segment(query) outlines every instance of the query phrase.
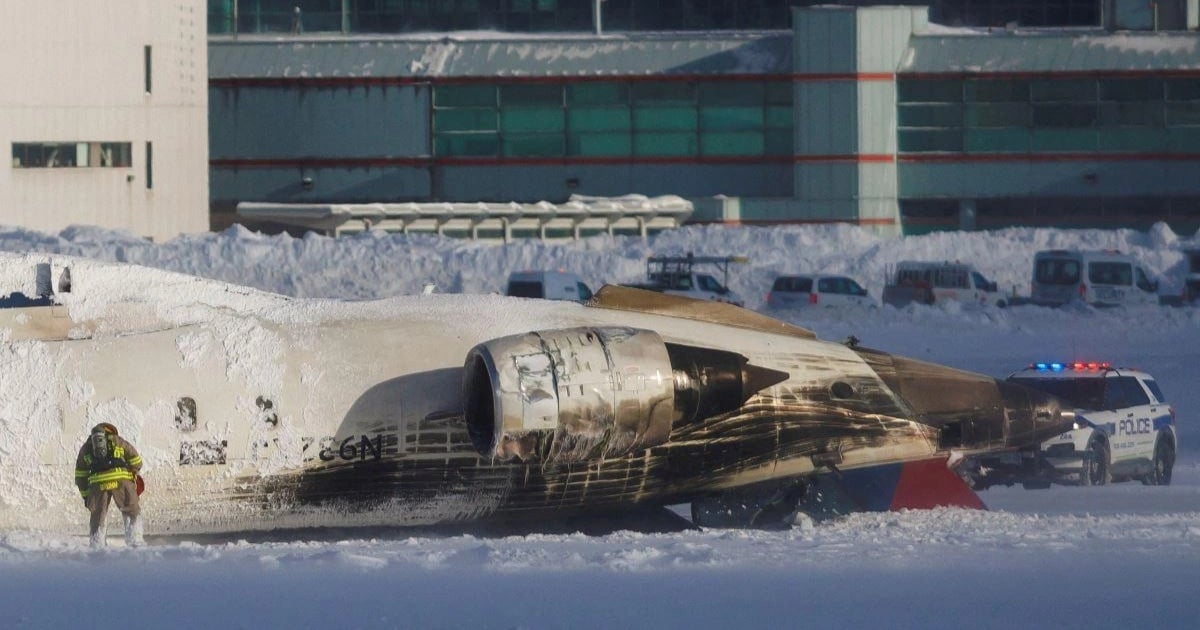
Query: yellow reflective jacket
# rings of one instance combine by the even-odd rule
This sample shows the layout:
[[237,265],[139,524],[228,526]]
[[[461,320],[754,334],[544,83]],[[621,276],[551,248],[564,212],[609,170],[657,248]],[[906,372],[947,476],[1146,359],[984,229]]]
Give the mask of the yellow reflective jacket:
[[90,439],[83,444],[77,458],[75,473],[75,485],[85,497],[93,486],[101,490],[114,490],[122,480],[134,480],[143,463],[141,457],[131,443],[117,435],[106,435],[107,445],[105,456],[96,458]]

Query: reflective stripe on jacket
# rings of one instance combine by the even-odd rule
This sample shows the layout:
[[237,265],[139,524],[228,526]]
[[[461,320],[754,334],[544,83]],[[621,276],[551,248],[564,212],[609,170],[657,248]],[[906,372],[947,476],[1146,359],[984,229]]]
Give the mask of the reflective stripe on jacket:
[[77,458],[75,473],[75,482],[82,495],[86,496],[93,485],[102,490],[113,490],[123,480],[133,481],[144,462],[131,443],[118,436],[109,436],[110,452],[107,461],[98,469],[94,469],[94,461],[89,442],[85,442]]

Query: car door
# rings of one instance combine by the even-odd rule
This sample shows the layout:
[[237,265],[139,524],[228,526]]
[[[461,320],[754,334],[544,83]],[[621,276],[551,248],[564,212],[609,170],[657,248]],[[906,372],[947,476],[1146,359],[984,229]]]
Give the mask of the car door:
[[836,277],[821,277],[817,280],[815,289],[818,296],[818,305],[825,307],[841,307],[845,305],[844,299],[840,292],[839,281],[840,279]]
[[1121,377],[1126,391],[1126,397],[1129,407],[1133,411],[1135,421],[1133,425],[1129,427],[1131,431],[1131,439],[1134,443],[1134,452],[1130,454],[1132,459],[1148,462],[1152,459],[1155,440],[1157,435],[1154,429],[1154,419],[1156,415],[1156,405],[1152,395],[1141,383],[1139,379],[1133,376]]
[[1134,377],[1111,374],[1106,378],[1105,397],[1105,408],[1114,412],[1115,429],[1110,439],[1111,457],[1114,474],[1124,474],[1129,466],[1135,465],[1138,460],[1145,457],[1147,437],[1153,432],[1149,412],[1149,397]]
[[866,290],[854,280],[849,278],[843,278],[846,298],[848,302],[860,307],[865,307],[871,305],[869,296]]

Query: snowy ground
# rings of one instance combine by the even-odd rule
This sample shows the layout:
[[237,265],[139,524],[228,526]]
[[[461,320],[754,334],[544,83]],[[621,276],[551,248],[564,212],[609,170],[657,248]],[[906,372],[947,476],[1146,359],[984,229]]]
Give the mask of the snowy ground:
[[[545,535],[495,538],[374,531],[344,536],[311,532],[268,542],[161,539],[148,549],[87,552],[84,538],[28,531],[0,533],[0,627],[358,628],[762,627],[796,625],[1010,628],[1014,626],[1193,627],[1200,609],[1200,445],[1196,419],[1200,411],[1200,309],[1054,310],[1031,307],[975,311],[949,307],[780,315],[833,340],[854,334],[873,347],[1000,376],[1037,359],[1095,359],[1143,368],[1154,374],[1177,408],[1182,452],[1174,486],[1157,488],[1128,483],[1099,488],[993,489],[980,494],[991,510],[863,514],[782,532],[696,531],[671,534]],[[901,259],[968,259],[1006,287],[1026,291],[1033,251],[1050,247],[1118,248],[1139,256],[1170,290],[1179,288],[1182,247],[1198,245],[1195,237],[1182,241],[1160,226],[1149,233],[1029,230],[880,239],[851,227],[753,229],[687,228],[652,240],[599,238],[561,245],[521,242],[506,247],[417,236],[364,235],[347,239],[263,237],[238,229],[156,245],[123,235],[80,228],[52,236],[17,230],[0,231],[0,250],[62,253],[182,271],[302,297],[369,298],[416,292],[430,279],[445,291],[488,292],[500,289],[509,270],[556,267],[579,272],[592,283],[638,280],[648,253],[748,254],[752,261],[731,276],[731,285],[758,307],[774,273],[825,270],[855,274],[878,297],[884,267]]]

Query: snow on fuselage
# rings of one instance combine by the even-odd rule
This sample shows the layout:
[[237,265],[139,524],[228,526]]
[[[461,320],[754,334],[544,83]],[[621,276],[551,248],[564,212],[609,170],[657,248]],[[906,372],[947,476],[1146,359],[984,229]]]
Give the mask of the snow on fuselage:
[[[75,291],[58,296],[62,305],[0,310],[0,326],[7,330],[0,389],[0,527],[79,528],[83,514],[71,483],[75,453],[91,425],[110,421],[142,451],[148,489],[142,500],[150,532],[232,531],[275,527],[433,524],[502,516],[536,516],[548,510],[594,509],[685,500],[699,493],[808,473],[825,464],[853,467],[927,457],[939,449],[938,428],[922,423],[854,349],[759,324],[717,323],[631,310],[492,296],[424,295],[365,302],[294,300],[152,271],[171,282],[144,281],[139,301],[98,282],[89,287],[80,270],[115,282],[143,269],[93,263],[75,271]],[[755,366],[786,373],[786,379],[756,393],[728,412],[674,424],[665,442],[622,455],[575,462],[506,461],[477,454],[464,426],[463,361],[473,347],[490,340],[527,332],[616,326],[655,332],[668,344],[736,353]]]

